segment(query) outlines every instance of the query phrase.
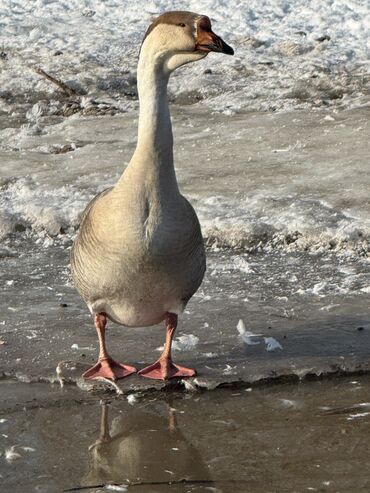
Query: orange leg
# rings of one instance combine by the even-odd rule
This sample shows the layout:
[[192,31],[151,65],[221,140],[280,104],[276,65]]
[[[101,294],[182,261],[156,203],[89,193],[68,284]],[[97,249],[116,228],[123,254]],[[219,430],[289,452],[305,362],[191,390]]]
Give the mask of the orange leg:
[[177,325],[178,317],[174,314],[168,313],[165,320],[166,332],[166,339],[164,349],[159,359],[153,364],[139,371],[138,374],[148,378],[164,380],[177,377],[183,378],[184,377],[191,377],[196,374],[195,370],[180,366],[173,363],[171,357],[171,347],[173,338]]
[[100,313],[95,315],[95,324],[98,334],[100,348],[98,362],[83,374],[84,379],[91,379],[99,377],[102,377],[114,380],[126,377],[137,371],[134,367],[127,365],[120,364],[111,358],[107,351],[105,341],[105,329],[107,321],[106,314]]

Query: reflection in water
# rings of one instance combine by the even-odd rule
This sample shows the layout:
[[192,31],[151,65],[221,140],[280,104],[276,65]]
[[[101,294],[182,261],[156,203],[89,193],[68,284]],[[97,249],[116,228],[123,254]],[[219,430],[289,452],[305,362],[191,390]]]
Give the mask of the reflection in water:
[[[141,484],[140,491],[144,492],[167,491],[172,483],[185,482],[176,486],[176,491],[181,492],[217,492],[222,493],[220,489],[213,487],[209,472],[198,451],[179,430],[175,411],[169,404],[167,417],[137,409],[131,415],[117,416],[109,426],[108,404],[102,404],[100,435],[97,441],[89,447],[90,461],[90,469],[83,482],[84,485],[98,485],[110,483],[119,484]],[[136,486],[134,491],[139,491]]]
[[[90,493],[102,493],[106,483],[125,484],[132,481],[127,493],[218,493],[221,488],[224,493],[283,493],[312,491],[366,493],[370,491],[369,461],[370,395],[370,376],[353,378],[307,383],[296,385],[281,385],[235,391],[217,390],[208,393],[187,395],[171,394],[178,419],[162,400],[163,395],[153,394],[143,398],[132,406],[125,400],[117,399],[100,411],[95,396],[85,402],[80,400],[80,391],[72,387],[61,390],[38,384],[2,384],[0,436],[0,491],[16,493],[60,493],[64,491],[80,491]],[[14,392],[22,392],[23,407],[11,407]],[[20,456],[12,462],[6,460],[5,454],[13,445]],[[168,482],[184,478],[194,482],[169,486]],[[35,387],[39,402],[34,403]]]

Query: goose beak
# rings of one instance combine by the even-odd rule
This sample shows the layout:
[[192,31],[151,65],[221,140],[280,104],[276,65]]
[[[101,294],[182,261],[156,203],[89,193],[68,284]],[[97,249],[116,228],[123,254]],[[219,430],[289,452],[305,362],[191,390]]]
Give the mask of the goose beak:
[[212,52],[210,51],[222,53],[230,55],[234,55],[234,51],[233,48],[223,41],[222,38],[215,34],[212,30],[210,21],[208,17],[204,16],[199,19],[197,26],[197,38],[195,47],[195,51]]

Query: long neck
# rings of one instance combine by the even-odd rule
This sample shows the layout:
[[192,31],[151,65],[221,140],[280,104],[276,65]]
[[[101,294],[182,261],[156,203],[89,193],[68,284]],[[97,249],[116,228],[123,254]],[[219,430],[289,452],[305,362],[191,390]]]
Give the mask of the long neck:
[[173,141],[172,128],[167,95],[167,89],[169,74],[163,67],[162,63],[152,54],[150,48],[141,51],[138,67],[138,87],[140,106],[137,146],[129,167],[133,169],[140,170],[151,176],[160,177],[158,183],[170,185],[173,191],[178,188],[173,163]]
[[164,161],[168,165],[173,165],[173,143],[172,128],[168,103],[167,90],[169,75],[164,72],[161,67],[156,65],[143,54],[140,58],[138,68],[138,87],[140,107],[137,148],[151,151],[160,161]]

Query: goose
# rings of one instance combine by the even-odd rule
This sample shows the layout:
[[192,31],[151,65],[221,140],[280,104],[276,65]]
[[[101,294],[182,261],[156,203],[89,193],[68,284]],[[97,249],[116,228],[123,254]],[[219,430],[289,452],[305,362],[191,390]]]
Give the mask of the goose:
[[116,362],[108,353],[105,339],[106,319],[127,327],[147,327],[164,321],[166,331],[165,346],[160,358],[153,364],[139,371],[140,376],[156,379],[183,378],[195,375],[195,370],[177,365],[171,359],[171,346],[179,315],[201,284],[206,268],[205,251],[199,222],[193,207],[180,193],[174,168],[172,128],[167,95],[169,76],[174,70],[188,63],[201,60],[213,51],[232,55],[234,50],[212,31],[210,19],[206,16],[184,11],[172,11],[160,15],[149,27],[142,42],[138,64],[138,91],[140,104],[137,145],[129,164],[116,184],[98,195],[89,203],[82,215],[80,226],[71,251],[71,269],[75,286],[93,315],[100,346],[98,362],[82,375],[86,379],[101,377],[116,380],[137,372],[136,367]]

